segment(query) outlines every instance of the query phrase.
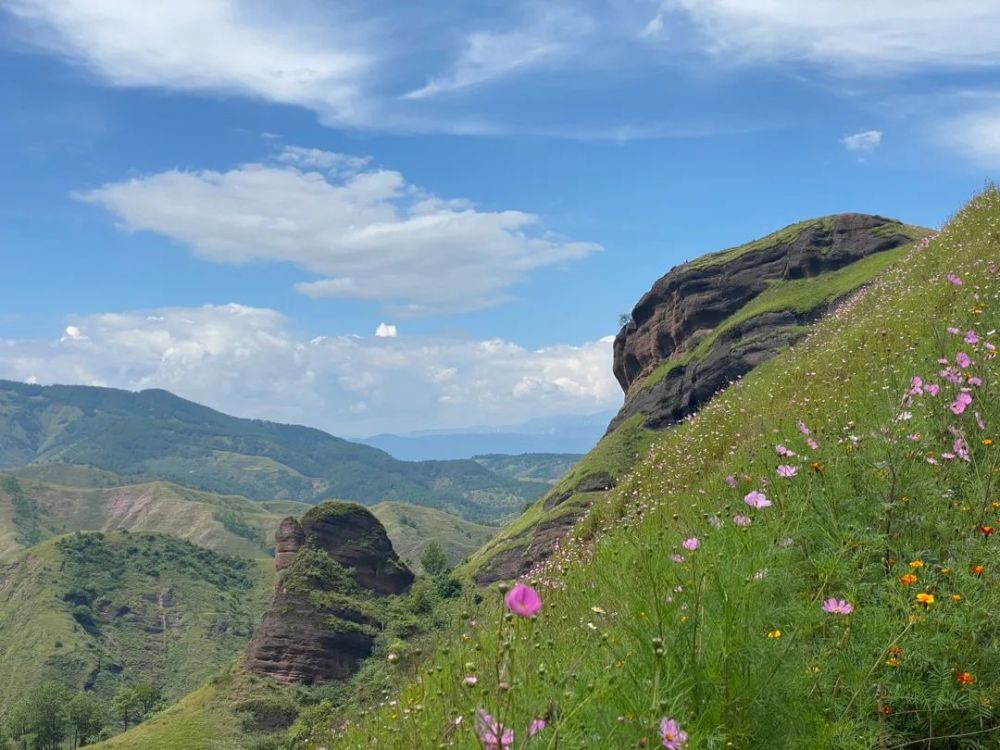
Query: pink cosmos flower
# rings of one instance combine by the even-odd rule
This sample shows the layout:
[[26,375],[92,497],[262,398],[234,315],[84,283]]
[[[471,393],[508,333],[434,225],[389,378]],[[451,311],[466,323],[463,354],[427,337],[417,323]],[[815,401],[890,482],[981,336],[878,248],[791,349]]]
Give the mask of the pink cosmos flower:
[[522,617],[531,617],[537,614],[540,610],[542,605],[540,597],[536,590],[522,583],[517,583],[507,594],[505,598],[506,605],[511,612]]
[[512,729],[504,727],[493,719],[491,715],[480,709],[477,713],[476,726],[477,732],[485,750],[506,750],[514,745],[514,733]]
[[948,273],[947,278],[948,282],[955,286],[961,286],[963,283],[962,279],[954,273]]
[[734,524],[740,527],[746,527],[750,525],[752,521],[748,516],[742,515],[735,515],[732,519]]
[[806,438],[806,442],[808,446],[812,450],[818,450],[819,446],[818,442],[811,437]]
[[693,551],[697,550],[700,546],[700,539],[694,537],[686,539],[682,542],[682,546],[689,551]]
[[545,720],[541,718],[534,719],[529,723],[528,732],[529,738],[534,736],[546,728],[547,724]]
[[681,750],[688,739],[688,734],[681,729],[677,721],[671,718],[664,717],[661,721],[660,726],[660,734],[663,746],[667,750]]
[[956,395],[955,401],[950,406],[951,411],[957,415],[961,415],[972,402],[973,400],[971,395],[965,392],[961,392]]
[[951,326],[947,328],[947,332],[952,335],[956,335],[960,334],[960,330],[957,327]]
[[970,455],[968,450],[968,446],[964,439],[957,437],[953,443],[953,450],[956,455],[964,461],[969,462],[971,461]]
[[977,333],[973,330],[968,330],[963,339],[966,344],[973,345],[977,344],[979,340]]
[[802,435],[807,436],[810,434],[810,430],[805,424],[804,422],[800,421],[797,424],[797,428]]
[[478,683],[478,678],[473,675],[467,675],[463,680],[464,684],[470,687],[474,686]]
[[972,363],[970,357],[964,352],[959,352],[956,356],[955,360],[959,367],[965,369],[969,367]]
[[756,509],[760,509],[772,506],[772,503],[763,492],[755,490],[749,493],[744,497],[744,501],[748,506]]
[[985,423],[980,413],[978,411],[974,413],[975,422],[980,431],[985,431],[986,427]]
[[784,464],[777,467],[777,474],[784,478],[790,478],[794,477],[797,473],[797,468],[793,466]]
[[677,564],[681,564],[685,562],[684,556],[679,554],[673,554],[670,559]]
[[975,387],[979,387],[983,384],[981,378],[973,376],[973,377],[968,378],[967,382],[971,386]]
[[960,373],[953,368],[949,367],[940,371],[939,374],[944,380],[953,384],[957,385],[961,384],[962,380]]
[[913,376],[911,379],[911,386],[909,392],[912,395],[921,395],[923,392],[923,383],[922,379],[918,376]]
[[737,485],[737,479],[732,475],[730,475],[724,478],[727,485],[731,488],[735,488]]
[[792,457],[796,455],[794,451],[792,451],[785,446],[780,444],[775,447],[775,449],[779,456],[786,457]]
[[925,390],[927,394],[933,397],[936,397],[940,390],[940,386],[934,383],[930,383],[926,385]]
[[853,610],[853,605],[846,600],[833,598],[829,598],[823,602],[822,607],[823,611],[833,614],[844,615],[850,614]]

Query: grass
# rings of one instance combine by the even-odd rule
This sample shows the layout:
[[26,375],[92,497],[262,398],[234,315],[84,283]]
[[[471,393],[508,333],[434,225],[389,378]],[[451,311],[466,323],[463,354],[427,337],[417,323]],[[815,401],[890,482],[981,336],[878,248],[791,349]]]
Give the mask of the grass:
[[[1000,547],[992,528],[1000,525],[1000,362],[983,342],[1000,343],[1000,196],[992,187],[976,198],[927,246],[921,243],[795,347],[763,365],[710,403],[695,419],[658,437],[645,459],[591,510],[586,533],[571,541],[532,580],[544,601],[539,616],[529,620],[503,614],[497,587],[472,600],[417,671],[400,673],[398,690],[375,705],[330,712],[307,741],[295,740],[294,748],[483,748],[475,716],[482,709],[514,733],[517,748],[660,747],[659,722],[672,717],[689,734],[684,750],[759,747],[839,749],[996,748],[1000,742]],[[955,386],[939,374],[961,351],[973,357]],[[752,489],[765,491],[773,505],[752,510],[742,500]],[[942,386],[938,396],[910,392],[914,375]],[[850,615],[826,613],[820,605],[830,597],[851,602]],[[960,386],[970,390],[973,402],[960,416],[952,412]],[[978,331],[975,345],[945,330]],[[788,480],[775,474],[778,463],[798,467]],[[526,728],[538,718],[548,725],[532,739]],[[811,449],[799,425],[806,425],[817,447]],[[785,445],[797,455],[780,457],[775,446]],[[732,522],[737,514],[753,519],[747,527]],[[684,539],[699,540],[694,553],[681,545]],[[963,279],[961,287],[947,282],[949,272]]]
[[497,531],[497,527],[475,524],[431,508],[396,502],[384,502],[372,506],[371,510],[386,529],[395,550],[411,569],[420,572],[420,558],[429,543],[436,540],[442,547],[450,563],[456,565],[485,544]]

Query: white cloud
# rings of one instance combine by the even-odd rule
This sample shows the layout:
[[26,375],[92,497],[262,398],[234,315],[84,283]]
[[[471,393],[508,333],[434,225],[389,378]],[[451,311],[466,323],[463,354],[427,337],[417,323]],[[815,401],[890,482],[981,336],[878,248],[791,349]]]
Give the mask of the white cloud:
[[[336,297],[379,301],[405,317],[480,308],[502,302],[507,288],[539,268],[581,259],[601,248],[593,243],[569,241],[540,231],[538,216],[517,210],[479,211],[466,200],[442,200],[408,184],[398,171],[380,170],[325,176],[317,172],[304,172],[294,166],[247,164],[225,172],[208,171],[184,172],[175,170],[104,185],[76,196],[113,212],[126,229],[154,231],[190,247],[196,256],[219,263],[284,262],[304,269],[320,277],[297,285],[298,292],[315,297]],[[332,163],[334,154],[322,157]]]
[[233,0],[7,0],[6,10],[22,21],[20,29],[32,42],[84,67],[103,80],[119,86],[154,86],[187,91],[234,93],[275,102],[307,106],[337,121],[354,122],[366,119],[360,83],[375,62],[365,48],[362,28],[357,24],[347,27],[343,20],[314,12],[297,23],[298,15],[285,7]]
[[869,153],[878,148],[881,143],[883,132],[876,130],[869,130],[845,136],[840,141],[848,151],[862,153]]
[[612,339],[606,338],[578,346],[558,345],[532,351],[508,341],[441,337],[318,336],[311,339],[294,334],[284,317],[273,310],[231,305],[101,314],[75,318],[71,324],[88,334],[88,339],[0,340],[0,377],[49,383],[76,383],[137,389],[159,387],[233,414],[314,425],[337,434],[372,434],[377,432],[521,422],[539,416],[590,413],[619,405],[622,395],[611,373]]
[[976,68],[996,67],[1000,58],[1000,4],[993,0],[964,0],[955,3],[938,0],[908,0],[904,6],[897,0],[811,0],[665,0],[662,11],[683,12],[697,24],[709,49],[721,56],[739,62],[801,60],[833,65],[846,72],[864,75],[910,71],[927,67]]
[[371,161],[371,157],[353,155],[334,152],[313,148],[307,148],[295,146],[285,146],[277,157],[277,161],[297,167],[307,169],[316,169],[345,175],[354,174],[363,170]]
[[70,325],[65,327],[64,332],[63,340],[78,340],[86,338],[77,326]]
[[1000,106],[987,106],[977,111],[971,111],[946,120],[939,129],[939,137],[944,143],[960,152],[980,167],[991,168],[1000,168]]
[[377,327],[375,331],[375,336],[382,338],[393,338],[398,336],[398,331],[396,326],[382,322]]
[[525,26],[507,32],[477,31],[466,36],[464,48],[453,67],[447,74],[430,79],[424,86],[405,95],[409,99],[419,99],[464,89],[507,76],[522,69],[538,66],[567,56],[577,49],[579,38],[593,32],[593,21],[579,12],[552,6],[541,16]]

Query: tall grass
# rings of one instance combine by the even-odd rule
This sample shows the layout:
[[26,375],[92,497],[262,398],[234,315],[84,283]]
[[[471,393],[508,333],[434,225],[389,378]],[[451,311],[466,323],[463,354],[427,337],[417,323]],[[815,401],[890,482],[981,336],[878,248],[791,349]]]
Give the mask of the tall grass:
[[[382,704],[314,716],[294,746],[353,748],[752,748],[1000,748],[1000,541],[991,528],[1000,526],[1000,409],[996,347],[1000,342],[1000,193],[989,187],[951,220],[941,235],[918,246],[817,328],[804,342],[735,384],[686,424],[663,435],[649,455],[546,564],[526,578],[542,595],[542,612],[528,620],[507,611],[497,587],[469,600],[439,649]],[[688,739],[661,737],[662,720],[675,719]],[[743,499],[754,490],[765,494],[771,506],[751,509]],[[849,603],[850,614],[827,612],[829,599]],[[546,727],[530,736],[527,727],[540,719]],[[476,717],[481,710],[491,715],[492,729]],[[794,476],[779,476],[778,466],[794,467]],[[972,397],[959,415],[959,393]]]

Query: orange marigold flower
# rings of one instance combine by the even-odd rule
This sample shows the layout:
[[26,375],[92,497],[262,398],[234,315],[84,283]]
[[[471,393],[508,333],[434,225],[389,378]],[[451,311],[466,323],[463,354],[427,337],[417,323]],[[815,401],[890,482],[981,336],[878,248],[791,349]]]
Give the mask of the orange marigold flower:
[[941,575],[949,575],[951,571],[949,567],[942,567],[940,570]]
[[888,648],[887,652],[889,655],[893,655],[897,656],[901,655],[903,651],[902,647],[896,646],[892,646]]
[[810,464],[810,468],[814,473],[818,473],[820,474],[825,472],[825,468],[823,464],[819,462],[815,462]]
[[916,559],[911,561],[908,563],[909,567],[915,569],[920,568],[924,566],[923,560]]
[[962,596],[956,593],[951,595],[951,598],[953,602],[959,602],[962,600]]
[[782,631],[779,629],[773,629],[766,634],[769,639],[776,639],[782,637]]
[[926,592],[921,592],[915,595],[915,599],[918,603],[926,607],[932,605],[935,601],[935,597],[933,594]]
[[989,438],[982,438],[981,443],[985,446],[990,446],[993,444],[993,440]]
[[917,576],[913,574],[908,573],[903,575],[899,578],[900,583],[904,585],[911,585],[917,581]]
[[963,671],[955,675],[955,679],[958,684],[964,686],[973,686],[976,682],[976,677],[969,672]]
[[985,571],[985,567],[980,564],[972,564],[969,569],[972,574],[979,576],[983,575]]
[[994,532],[994,527],[989,525],[980,525],[979,530],[983,535],[987,537],[991,536]]
[[885,665],[892,667],[897,667],[900,663],[898,657],[893,656],[885,660]]

